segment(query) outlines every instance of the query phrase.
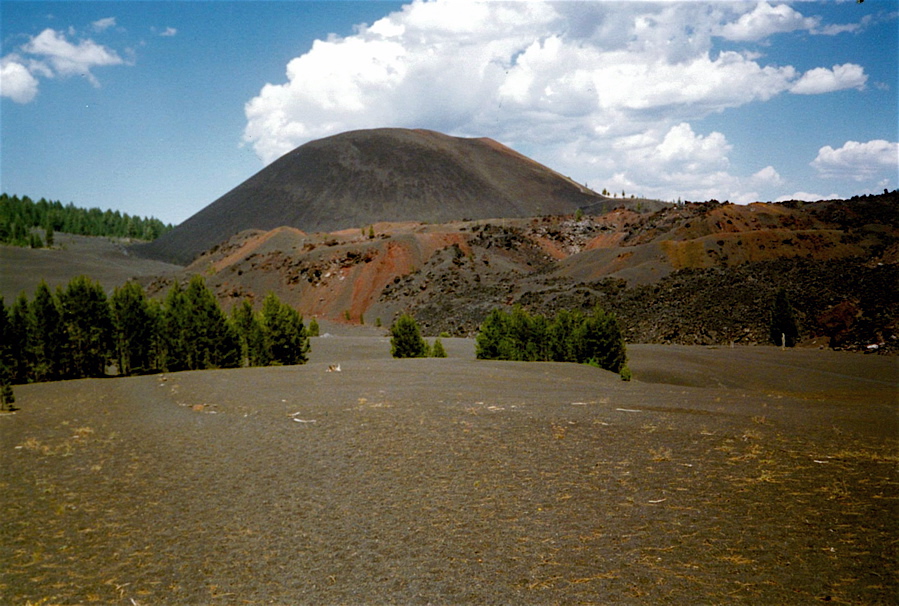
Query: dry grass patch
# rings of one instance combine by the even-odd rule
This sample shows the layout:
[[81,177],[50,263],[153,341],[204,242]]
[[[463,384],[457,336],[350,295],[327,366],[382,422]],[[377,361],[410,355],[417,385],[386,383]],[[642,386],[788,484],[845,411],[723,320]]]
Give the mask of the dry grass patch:
[[669,461],[672,457],[672,452],[670,448],[665,447],[661,447],[658,449],[650,449],[651,460],[655,462]]

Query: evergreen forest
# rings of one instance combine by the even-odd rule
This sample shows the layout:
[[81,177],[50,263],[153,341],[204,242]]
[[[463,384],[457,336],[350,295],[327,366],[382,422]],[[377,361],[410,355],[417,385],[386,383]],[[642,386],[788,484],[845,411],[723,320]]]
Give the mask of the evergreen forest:
[[476,355],[478,359],[525,361],[548,361],[584,363],[621,374],[624,379],[631,375],[626,366],[626,345],[616,316],[597,307],[589,315],[576,311],[561,310],[554,317],[548,318],[539,314],[531,314],[519,305],[509,311],[493,309],[480,327],[476,340]]
[[[118,211],[80,208],[71,203],[64,205],[58,201],[49,201],[43,198],[36,202],[26,196],[20,197],[4,193],[0,195],[0,243],[33,248],[49,247],[54,244],[54,232],[61,232],[79,235],[129,238],[150,241],[173,229],[172,225],[155,218],[132,216]],[[43,236],[37,230],[43,230]]]
[[149,298],[139,284],[131,281],[118,288],[108,298],[100,284],[80,275],[53,293],[44,281],[40,284],[30,302],[23,293],[8,307],[0,296],[0,384],[6,385],[113,375],[134,375],[171,371],[270,365],[302,364],[308,360],[309,340],[302,318],[296,310],[269,293],[258,313],[247,300],[234,308],[230,316],[225,314],[202,276],[194,276],[185,287],[175,282],[162,302]]

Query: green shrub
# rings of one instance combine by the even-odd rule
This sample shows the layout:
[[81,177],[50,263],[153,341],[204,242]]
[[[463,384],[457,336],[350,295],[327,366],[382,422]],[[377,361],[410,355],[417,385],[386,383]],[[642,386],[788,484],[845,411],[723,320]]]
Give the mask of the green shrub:
[[428,354],[428,345],[421,336],[420,329],[413,317],[405,313],[398,317],[390,329],[391,337],[391,353],[394,358],[409,358],[426,357]]
[[621,368],[620,373],[621,380],[628,382],[632,380],[632,373],[627,365],[626,365]]
[[312,318],[309,323],[307,330],[308,336],[312,337],[316,337],[320,336],[320,327],[315,318]]
[[431,357],[438,358],[446,358],[447,354],[439,337],[434,342],[430,352]]

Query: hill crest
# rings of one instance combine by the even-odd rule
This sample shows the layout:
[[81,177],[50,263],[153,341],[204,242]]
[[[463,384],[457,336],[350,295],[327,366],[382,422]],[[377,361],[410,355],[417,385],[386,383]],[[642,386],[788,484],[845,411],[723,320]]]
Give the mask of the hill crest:
[[312,233],[364,227],[381,221],[412,221],[440,223],[470,219],[517,218],[574,213],[578,208],[606,208],[611,200],[491,139],[453,137],[433,131],[387,128],[352,131],[313,141],[289,152],[185,221],[166,236],[136,249],[138,254],[184,264],[210,248],[247,229],[270,230],[284,225]]

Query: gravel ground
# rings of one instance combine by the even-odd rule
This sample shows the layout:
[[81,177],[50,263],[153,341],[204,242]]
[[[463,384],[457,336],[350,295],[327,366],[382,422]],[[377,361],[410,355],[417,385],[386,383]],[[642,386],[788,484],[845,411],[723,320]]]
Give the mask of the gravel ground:
[[897,441],[897,358],[821,351],[635,346],[628,348],[636,381],[626,383],[608,372],[571,364],[476,361],[471,340],[444,339],[448,359],[392,360],[386,337],[337,336],[314,339],[310,364],[298,367],[213,371],[17,386],[18,412],[0,416],[0,602],[7,604],[549,604],[896,603],[899,586],[899,445]]

